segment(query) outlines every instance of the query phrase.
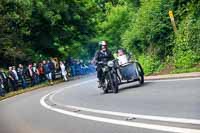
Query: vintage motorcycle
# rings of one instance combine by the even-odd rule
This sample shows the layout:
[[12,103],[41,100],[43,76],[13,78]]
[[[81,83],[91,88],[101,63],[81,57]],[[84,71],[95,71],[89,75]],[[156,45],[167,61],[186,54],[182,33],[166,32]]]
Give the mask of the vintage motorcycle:
[[110,90],[114,92],[112,93],[118,93],[119,85],[138,81],[140,86],[141,85],[144,83],[144,74],[143,69],[139,62],[137,61],[128,62],[128,63],[121,65],[119,65],[117,59],[109,61],[106,63],[100,62],[102,63],[102,67],[103,75],[105,79],[104,86],[103,84],[102,88],[104,92],[104,93],[108,93]]

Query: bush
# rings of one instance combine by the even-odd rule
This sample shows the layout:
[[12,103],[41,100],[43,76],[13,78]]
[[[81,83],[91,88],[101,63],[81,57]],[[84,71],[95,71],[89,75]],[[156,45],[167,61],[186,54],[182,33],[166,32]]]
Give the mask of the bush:
[[168,47],[167,45],[169,41],[170,30],[171,26],[168,15],[168,11],[171,7],[171,1],[167,0],[168,1],[156,0],[141,0],[141,5],[136,14],[132,17],[132,21],[130,21],[130,26],[129,26],[124,34],[122,34],[122,45],[131,51],[134,50],[134,53],[147,53],[145,52],[151,53],[153,48],[155,52],[165,54],[160,56],[164,57],[167,52],[165,51]]
[[184,69],[193,67],[193,65],[198,64],[200,60],[200,24],[199,26],[200,20],[200,16],[198,19],[193,16],[194,13],[189,13],[181,23],[178,31],[176,35],[175,42],[175,46],[173,51],[174,53],[174,60],[176,68],[182,68]]
[[156,58],[156,56],[148,55],[140,55],[138,59],[142,66],[144,70],[145,75],[149,75],[155,72],[161,67],[161,63],[159,59]]
[[195,53],[191,50],[183,51],[180,50],[179,52],[178,50],[175,56],[175,64],[176,68],[183,68],[183,69],[192,67],[192,65],[194,65],[196,57]]

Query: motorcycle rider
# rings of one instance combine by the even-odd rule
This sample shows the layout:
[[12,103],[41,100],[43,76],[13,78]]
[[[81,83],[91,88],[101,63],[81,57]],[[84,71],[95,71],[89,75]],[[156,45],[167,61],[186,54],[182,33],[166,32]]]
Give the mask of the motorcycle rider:
[[97,77],[99,81],[99,86],[98,86],[99,88],[102,87],[103,83],[104,85],[105,78],[103,74],[102,67],[104,66],[98,62],[102,62],[106,63],[110,60],[113,60],[114,58],[114,57],[109,49],[108,49],[106,41],[101,41],[99,42],[100,50],[97,51],[95,55],[95,62],[97,66],[96,70],[97,72]]

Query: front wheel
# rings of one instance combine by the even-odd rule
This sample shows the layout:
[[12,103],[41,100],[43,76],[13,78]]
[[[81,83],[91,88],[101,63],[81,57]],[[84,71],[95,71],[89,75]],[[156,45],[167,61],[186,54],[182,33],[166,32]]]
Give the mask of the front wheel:
[[116,73],[112,73],[112,75],[110,75],[110,79],[111,87],[113,91],[113,93],[118,93],[118,83],[117,74]]
[[107,80],[106,78],[103,88],[103,92],[104,94],[108,93],[109,87],[109,85]]
[[102,91],[104,92],[102,93],[107,94],[108,92],[108,90],[106,89]]

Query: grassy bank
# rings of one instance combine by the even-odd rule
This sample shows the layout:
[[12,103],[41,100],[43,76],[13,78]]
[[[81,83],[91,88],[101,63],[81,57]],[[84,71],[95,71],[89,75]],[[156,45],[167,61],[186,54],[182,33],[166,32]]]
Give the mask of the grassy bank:
[[[4,97],[0,96],[0,101],[14,96],[24,93],[39,89],[49,86],[49,83],[48,82],[44,82],[44,83],[37,85],[36,85],[32,87],[28,87],[25,89],[19,88],[19,90],[10,92],[5,95]],[[57,80],[53,82],[55,83],[53,84],[57,84],[63,82],[63,80]]]

